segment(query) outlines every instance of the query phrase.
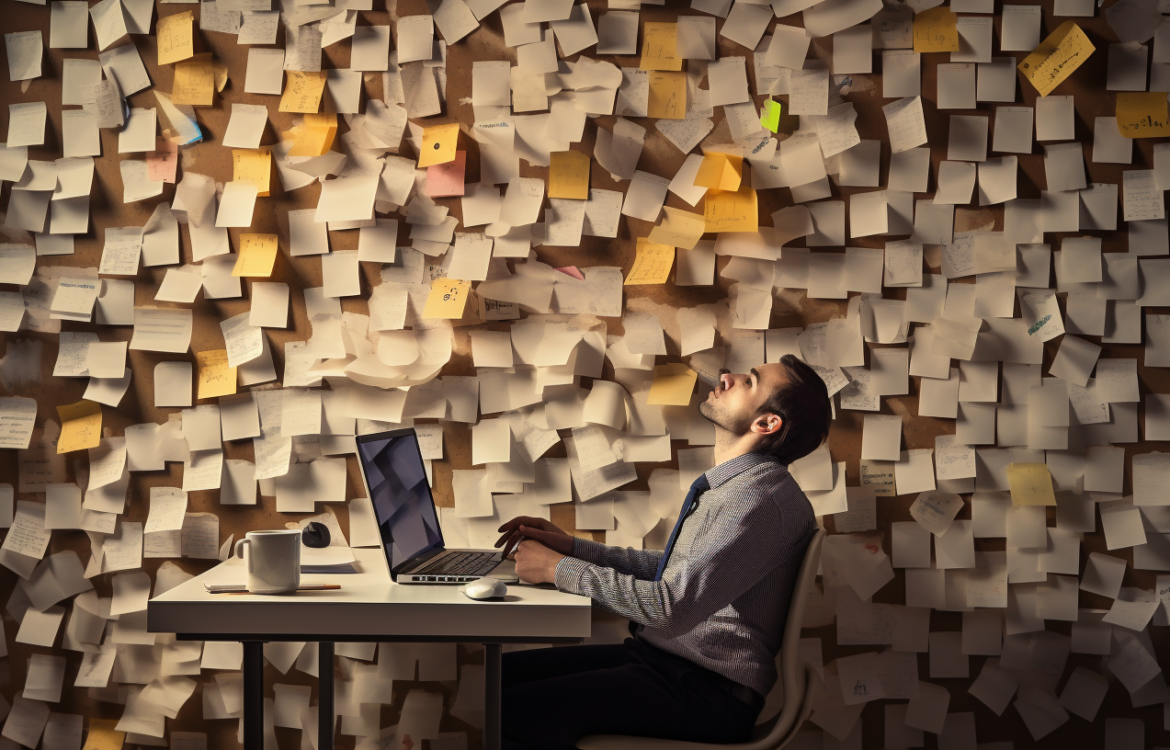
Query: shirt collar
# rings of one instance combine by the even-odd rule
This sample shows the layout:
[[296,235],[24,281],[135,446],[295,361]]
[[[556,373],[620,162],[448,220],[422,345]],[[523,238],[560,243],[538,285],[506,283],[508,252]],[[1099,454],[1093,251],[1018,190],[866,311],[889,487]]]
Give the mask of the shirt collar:
[[769,462],[779,462],[778,458],[772,454],[757,452],[749,452],[723,462],[706,471],[705,475],[712,489],[716,488],[730,480],[739,474],[759,464]]

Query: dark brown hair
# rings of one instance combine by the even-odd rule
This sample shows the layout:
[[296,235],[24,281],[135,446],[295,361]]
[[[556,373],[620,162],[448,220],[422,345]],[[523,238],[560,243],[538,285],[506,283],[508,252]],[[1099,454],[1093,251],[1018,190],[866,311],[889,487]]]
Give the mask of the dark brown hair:
[[787,381],[778,387],[759,410],[759,414],[775,414],[781,418],[782,426],[778,431],[765,437],[761,444],[760,451],[775,455],[786,465],[806,456],[818,448],[828,436],[832,415],[832,409],[826,385],[815,370],[792,354],[786,354],[779,361],[786,368]]

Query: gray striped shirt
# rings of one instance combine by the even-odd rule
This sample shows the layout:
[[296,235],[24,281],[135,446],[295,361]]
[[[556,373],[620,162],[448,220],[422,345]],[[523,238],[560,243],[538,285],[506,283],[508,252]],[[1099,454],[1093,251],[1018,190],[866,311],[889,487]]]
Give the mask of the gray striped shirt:
[[697,510],[683,523],[660,581],[653,581],[663,551],[616,547],[576,538],[572,556],[559,561],[554,578],[558,590],[589,596],[605,609],[637,622],[636,637],[656,647],[678,655],[767,695],[777,679],[775,664],[797,571],[816,528],[812,507],[784,465],[768,453],[747,453],[719,464],[705,473],[711,488],[700,495]]

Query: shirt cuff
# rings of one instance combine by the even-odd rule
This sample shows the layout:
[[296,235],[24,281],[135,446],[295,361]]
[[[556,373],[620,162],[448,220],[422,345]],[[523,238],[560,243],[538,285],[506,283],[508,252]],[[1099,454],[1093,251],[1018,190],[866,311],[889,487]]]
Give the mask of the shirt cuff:
[[581,579],[591,563],[577,558],[566,556],[556,565],[554,576],[554,582],[558,590],[576,594],[581,594]]

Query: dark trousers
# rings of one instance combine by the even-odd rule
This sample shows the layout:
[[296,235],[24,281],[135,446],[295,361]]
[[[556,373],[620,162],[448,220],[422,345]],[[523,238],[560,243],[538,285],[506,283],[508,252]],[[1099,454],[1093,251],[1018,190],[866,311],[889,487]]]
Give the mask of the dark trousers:
[[502,730],[504,750],[571,750],[579,738],[592,734],[631,735],[716,743],[744,742],[750,738],[759,712],[729,694],[718,684],[727,679],[690,661],[631,637],[619,644],[569,646],[509,652],[502,655]]

